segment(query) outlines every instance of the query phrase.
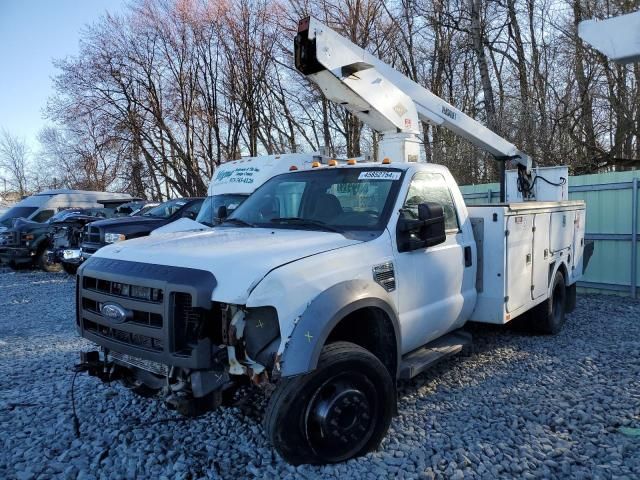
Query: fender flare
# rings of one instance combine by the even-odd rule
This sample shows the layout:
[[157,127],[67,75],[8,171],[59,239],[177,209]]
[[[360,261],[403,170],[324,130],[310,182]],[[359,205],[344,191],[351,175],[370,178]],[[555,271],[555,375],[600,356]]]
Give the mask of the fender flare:
[[[351,313],[362,308],[374,307],[384,311],[390,320],[394,330],[396,346],[396,371],[400,364],[401,351],[400,342],[400,331],[398,317],[389,294],[381,286],[374,282],[361,279],[355,279],[339,283],[320,293],[308,306],[301,316],[297,319],[293,330],[285,345],[281,358],[281,376],[287,377],[309,373],[316,368],[320,354],[330,333],[339,322]],[[397,379],[397,370],[394,375]]]

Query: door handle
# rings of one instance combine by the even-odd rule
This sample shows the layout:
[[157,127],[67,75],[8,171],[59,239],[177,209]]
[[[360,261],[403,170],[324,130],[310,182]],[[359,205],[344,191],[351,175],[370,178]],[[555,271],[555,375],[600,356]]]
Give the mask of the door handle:
[[472,266],[472,253],[471,246],[465,246],[464,249],[464,255],[465,267],[469,267]]

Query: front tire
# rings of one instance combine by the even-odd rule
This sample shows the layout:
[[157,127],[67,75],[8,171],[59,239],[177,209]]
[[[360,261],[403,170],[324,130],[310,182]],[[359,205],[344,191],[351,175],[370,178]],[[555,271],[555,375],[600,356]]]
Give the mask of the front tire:
[[37,260],[37,266],[41,269],[46,272],[52,273],[56,273],[61,272],[63,268],[61,264],[49,261],[49,252],[45,247],[38,253]]
[[62,267],[67,274],[72,275],[76,275],[79,267],[79,265],[77,264],[70,263],[66,262],[62,262]]
[[265,415],[265,430],[273,445],[281,456],[288,462],[295,465],[306,463],[313,464],[337,463],[362,455],[376,448],[388,430],[394,410],[396,400],[394,382],[387,368],[369,351],[355,344],[347,342],[337,342],[324,346],[316,369],[308,374],[281,380],[270,399]]

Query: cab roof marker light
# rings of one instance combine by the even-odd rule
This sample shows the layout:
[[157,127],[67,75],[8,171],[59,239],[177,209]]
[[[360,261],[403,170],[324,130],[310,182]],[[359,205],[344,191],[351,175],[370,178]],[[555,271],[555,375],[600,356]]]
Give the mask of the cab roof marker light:
[[294,171],[298,170],[298,167],[294,165],[292,165],[289,167],[289,171]]
[[316,168],[320,166],[320,162],[314,161],[311,166],[312,168]]
[[338,160],[332,159],[328,161],[328,166],[333,167],[333,166],[337,166],[338,162],[336,161]]
[[391,163],[391,160],[387,157],[385,157],[381,163],[386,165]]
[[356,165],[356,163],[357,163],[355,159],[349,159],[347,162],[348,165]]

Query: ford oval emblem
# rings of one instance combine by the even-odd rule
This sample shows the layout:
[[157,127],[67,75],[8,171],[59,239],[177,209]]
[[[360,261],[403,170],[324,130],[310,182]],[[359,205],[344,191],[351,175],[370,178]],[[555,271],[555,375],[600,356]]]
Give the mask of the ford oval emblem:
[[128,312],[124,308],[117,304],[113,303],[105,303],[100,307],[100,311],[102,315],[110,320],[114,323],[122,323],[126,321],[128,317]]

